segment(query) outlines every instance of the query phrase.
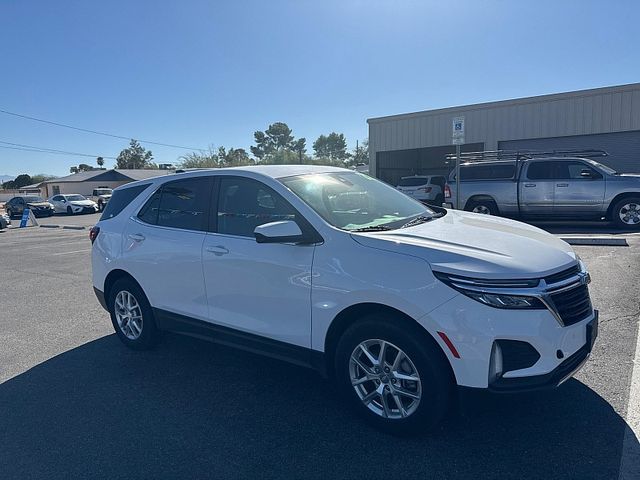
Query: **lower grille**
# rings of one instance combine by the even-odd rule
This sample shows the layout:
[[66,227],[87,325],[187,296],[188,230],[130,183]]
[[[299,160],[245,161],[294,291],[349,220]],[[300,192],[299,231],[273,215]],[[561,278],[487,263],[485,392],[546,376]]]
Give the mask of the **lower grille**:
[[556,306],[556,309],[565,326],[573,325],[591,315],[593,311],[589,295],[588,288],[585,284],[559,293],[551,294],[551,298]]

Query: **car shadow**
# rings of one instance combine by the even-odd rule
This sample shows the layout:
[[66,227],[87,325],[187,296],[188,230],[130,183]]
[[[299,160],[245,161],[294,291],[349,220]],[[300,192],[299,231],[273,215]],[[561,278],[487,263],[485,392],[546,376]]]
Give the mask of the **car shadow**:
[[556,235],[610,235],[627,235],[639,232],[637,230],[620,228],[611,222],[599,221],[558,221],[540,222],[536,221],[534,222],[528,222],[533,225]]
[[[601,396],[580,382],[572,379],[555,391],[525,395],[481,397],[465,415],[454,415],[434,432],[413,438],[396,438],[371,429],[347,409],[332,385],[311,371],[274,360],[188,338],[168,335],[157,349],[147,352],[129,351],[113,334],[70,350],[0,384],[0,473],[2,479],[60,478],[422,478],[617,478],[623,437],[627,424]],[[632,453],[640,452],[637,440],[631,445]]]

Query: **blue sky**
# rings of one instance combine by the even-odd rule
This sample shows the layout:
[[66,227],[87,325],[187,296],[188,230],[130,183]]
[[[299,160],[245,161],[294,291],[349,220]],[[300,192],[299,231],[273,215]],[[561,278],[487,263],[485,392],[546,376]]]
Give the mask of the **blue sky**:
[[[250,148],[255,130],[263,130],[274,121],[286,121],[297,136],[307,137],[308,152],[317,135],[334,131],[345,133],[351,146],[367,136],[366,118],[448,106],[636,82],[640,81],[639,45],[640,1],[472,1],[331,1],[280,0],[258,1],[137,1],[3,0],[0,4],[0,109],[86,128],[155,141],[204,148],[210,145]],[[58,128],[0,114],[0,141],[114,157],[128,142]],[[65,175],[70,166],[81,162],[94,163],[94,159],[0,149],[0,174],[39,173]],[[151,146],[156,162],[174,162],[187,151]]]

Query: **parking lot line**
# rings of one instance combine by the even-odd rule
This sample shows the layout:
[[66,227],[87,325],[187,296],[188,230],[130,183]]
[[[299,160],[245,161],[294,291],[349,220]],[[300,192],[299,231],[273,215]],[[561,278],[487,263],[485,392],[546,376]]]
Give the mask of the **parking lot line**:
[[64,252],[52,254],[54,256],[66,255],[71,254],[91,251],[91,249],[82,249],[84,250],[79,250],[67,252]]
[[625,429],[620,466],[619,480],[636,480],[640,478],[640,451],[637,446],[640,439],[640,324],[639,322],[635,353],[633,362],[631,383],[626,418],[627,428]]

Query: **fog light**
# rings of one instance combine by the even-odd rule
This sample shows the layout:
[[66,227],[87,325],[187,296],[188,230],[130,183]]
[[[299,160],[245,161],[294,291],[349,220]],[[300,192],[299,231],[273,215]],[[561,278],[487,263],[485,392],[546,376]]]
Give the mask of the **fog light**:
[[503,373],[503,362],[502,351],[499,345],[494,341],[492,348],[490,360],[489,371],[489,384],[493,383],[493,382],[501,377]]

